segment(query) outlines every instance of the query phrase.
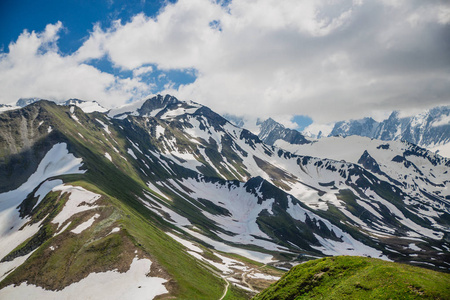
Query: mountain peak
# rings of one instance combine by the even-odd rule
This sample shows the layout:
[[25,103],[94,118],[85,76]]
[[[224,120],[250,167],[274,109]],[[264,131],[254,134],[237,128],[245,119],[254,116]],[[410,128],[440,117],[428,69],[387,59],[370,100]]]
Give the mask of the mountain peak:
[[443,155],[449,155],[450,153],[447,146],[450,141],[450,106],[441,106],[427,110],[415,115],[402,118],[399,111],[393,111],[388,118],[380,122],[375,121],[371,118],[365,118],[357,120],[343,121],[337,122],[331,132],[328,136],[346,136],[355,135],[388,141],[391,140],[404,140],[423,147],[427,147],[430,151],[442,150]]
[[294,144],[305,144],[310,142],[301,133],[295,130],[287,128],[281,124],[277,122],[270,117],[261,123],[260,128],[260,132],[258,136],[263,142],[270,145],[274,145],[278,140],[283,140],[289,143]]
[[329,136],[338,136],[357,135],[369,137],[372,135],[378,124],[375,120],[369,117],[358,120],[341,121],[336,123],[334,127]]
[[60,104],[68,106],[70,105],[74,105],[78,107],[84,111],[85,113],[98,112],[106,112],[109,110],[102,106],[96,101],[91,101],[81,100],[76,98],[72,98]]
[[388,120],[392,120],[399,119],[399,111],[393,111],[390,115],[388,119]]
[[148,115],[152,113],[154,111],[159,109],[160,110],[167,107],[171,105],[174,105],[183,103],[176,98],[172,96],[167,94],[163,96],[159,94],[146,100],[141,107],[137,111],[141,116]]
[[28,105],[38,101],[43,100],[43,99],[37,97],[33,97],[31,98],[21,98],[16,102],[16,106],[23,107],[27,106]]

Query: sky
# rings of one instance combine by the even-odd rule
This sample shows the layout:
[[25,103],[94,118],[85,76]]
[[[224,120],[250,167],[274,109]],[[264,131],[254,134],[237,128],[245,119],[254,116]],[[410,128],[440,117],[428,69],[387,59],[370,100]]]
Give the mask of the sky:
[[192,100],[207,106],[219,113],[240,116],[249,119],[271,117],[288,127],[301,129],[306,126],[321,128],[339,120],[356,119],[368,116],[380,120],[393,110],[415,113],[436,106],[450,104],[450,2],[434,0],[228,0],[129,1],[107,0],[1,0],[0,5],[0,103],[14,103],[20,98],[35,97],[58,101],[74,98],[97,101],[105,107],[110,108],[143,99],[157,93],[174,95],[181,100]]

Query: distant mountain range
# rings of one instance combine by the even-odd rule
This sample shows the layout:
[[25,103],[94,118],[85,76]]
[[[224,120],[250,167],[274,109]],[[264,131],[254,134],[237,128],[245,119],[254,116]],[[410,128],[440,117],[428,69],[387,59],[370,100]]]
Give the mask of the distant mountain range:
[[[127,298],[163,296],[169,298],[198,299],[248,299],[281,277],[283,271],[301,262],[326,256],[349,255],[373,257],[446,271],[450,270],[450,160],[409,142],[396,140],[387,141],[358,136],[340,136],[311,140],[296,131],[285,128],[271,119],[261,122],[259,135],[234,125],[207,107],[192,101],[181,101],[171,95],[159,95],[116,109],[106,110],[96,103],[73,99],[60,104],[42,100],[0,114],[0,298],[11,299],[32,295],[37,299],[53,298],[88,297],[90,293]],[[438,129],[445,120],[430,122]]]
[[[307,130],[300,132],[286,127],[270,118],[264,121],[257,120],[258,136],[265,144],[274,145],[277,140],[282,140],[291,144],[304,144],[323,137],[342,136],[350,136],[355,135],[385,141],[401,140],[409,142],[428,149],[434,152],[438,151],[443,156],[450,157],[450,106],[443,106],[434,108],[413,116],[405,117],[400,117],[400,113],[397,111],[392,112],[388,119],[378,122],[369,117],[356,120],[342,121],[336,122],[333,127],[328,133],[320,132],[313,134]],[[229,121],[238,126],[245,126],[243,120],[239,118],[231,116],[225,116]]]
[[343,136],[357,135],[386,141],[397,140],[403,140],[435,151],[439,150],[448,155],[450,149],[449,145],[450,141],[450,106],[443,106],[434,108],[413,116],[407,117],[399,117],[399,112],[395,111],[385,120],[381,122],[377,122],[371,118],[365,118],[360,120],[342,121],[336,123],[329,136],[334,136],[338,135]]

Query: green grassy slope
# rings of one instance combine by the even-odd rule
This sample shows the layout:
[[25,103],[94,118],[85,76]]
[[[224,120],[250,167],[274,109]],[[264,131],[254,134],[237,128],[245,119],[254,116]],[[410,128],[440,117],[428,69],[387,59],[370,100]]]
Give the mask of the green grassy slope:
[[372,258],[343,256],[318,259],[294,267],[277,282],[253,298],[254,300],[271,299],[287,300],[292,299],[450,299],[450,274],[442,273],[412,266],[384,261]]
[[[139,172],[139,167],[126,151],[131,147],[123,133],[110,123],[111,134],[107,134],[96,120],[108,121],[105,117],[98,114],[85,114],[76,107],[77,122],[70,116],[69,107],[58,106],[50,102],[41,102],[20,111],[29,125],[23,134],[4,133],[8,137],[13,135],[19,162],[23,160],[22,141],[24,136],[35,136],[29,143],[34,147],[45,141],[45,147],[29,159],[36,166],[51,146],[58,142],[65,142],[70,152],[83,159],[83,167],[87,169],[87,173],[81,174],[58,176],[67,185],[80,186],[101,195],[101,202],[98,208],[78,214],[71,219],[72,223],[65,232],[55,236],[57,226],[50,221],[61,209],[68,196],[59,197],[59,193],[49,193],[35,209],[31,210],[37,200],[30,197],[23,208],[26,214],[31,216],[31,222],[43,221],[46,234],[37,234],[17,247],[10,255],[11,259],[35,251],[26,262],[9,274],[0,284],[0,288],[26,281],[50,289],[60,289],[85,277],[90,273],[118,269],[123,272],[127,270],[134,256],[150,258],[152,262],[152,273],[168,280],[166,286],[170,293],[159,298],[196,299],[219,298],[223,292],[226,282],[208,270],[194,258],[183,250],[183,246],[164,234],[172,226],[148,210],[139,202],[138,198],[144,198],[143,190],[150,192]],[[101,214],[96,222],[81,234],[75,235],[69,231],[90,218],[95,213]],[[0,165],[5,166],[6,171],[13,168],[6,159],[12,154],[0,150]],[[38,136],[36,128],[42,120],[45,132]],[[114,227],[120,227],[121,231],[113,234],[109,234]],[[104,152],[110,153],[113,163],[105,158]],[[11,124],[13,117],[4,119],[5,124]],[[49,125],[55,129],[50,133],[46,133]],[[152,168],[156,173],[159,167],[152,164]],[[6,144],[2,144],[0,148],[6,148]],[[48,250],[53,245],[56,250]],[[16,177],[14,171],[10,177]],[[35,171],[30,168],[29,174]]]

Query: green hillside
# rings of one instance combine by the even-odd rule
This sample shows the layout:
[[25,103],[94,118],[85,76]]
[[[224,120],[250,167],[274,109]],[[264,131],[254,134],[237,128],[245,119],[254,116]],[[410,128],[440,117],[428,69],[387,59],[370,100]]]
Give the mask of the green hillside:
[[361,257],[339,256],[315,260],[294,267],[277,282],[253,298],[254,300],[265,299],[276,299],[280,300],[297,299],[450,299],[450,274],[442,273],[422,268],[370,258]]

